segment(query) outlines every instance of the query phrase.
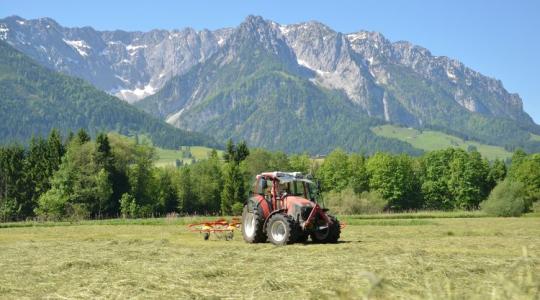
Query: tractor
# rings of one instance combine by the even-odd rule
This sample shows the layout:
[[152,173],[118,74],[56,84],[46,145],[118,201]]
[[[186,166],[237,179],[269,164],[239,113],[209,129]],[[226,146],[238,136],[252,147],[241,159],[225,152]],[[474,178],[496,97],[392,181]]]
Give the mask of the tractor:
[[257,175],[250,196],[243,207],[242,220],[242,234],[245,241],[249,243],[263,243],[268,240],[275,245],[283,245],[307,241],[310,236],[313,243],[337,243],[341,232],[340,223],[335,217],[329,214],[327,209],[320,206],[316,201],[319,197],[318,186],[308,177],[299,172],[279,172],[267,172]]

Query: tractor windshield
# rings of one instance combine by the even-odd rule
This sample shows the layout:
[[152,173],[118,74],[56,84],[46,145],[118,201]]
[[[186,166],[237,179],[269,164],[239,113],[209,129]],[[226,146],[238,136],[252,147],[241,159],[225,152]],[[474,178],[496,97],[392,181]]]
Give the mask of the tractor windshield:
[[314,201],[316,197],[316,185],[312,182],[308,180],[304,179],[295,179],[293,180],[284,180],[280,181],[279,186],[279,190],[280,194],[286,192],[288,195],[302,197]]

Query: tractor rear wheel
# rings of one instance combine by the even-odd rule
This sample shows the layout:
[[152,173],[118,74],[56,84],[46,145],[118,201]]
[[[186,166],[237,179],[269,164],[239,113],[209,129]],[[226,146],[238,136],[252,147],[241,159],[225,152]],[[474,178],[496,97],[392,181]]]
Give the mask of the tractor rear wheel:
[[289,216],[284,214],[274,214],[269,220],[267,226],[267,234],[269,241],[275,245],[280,245],[291,244],[295,242],[297,238],[297,231],[295,227],[295,223],[293,219]]
[[333,222],[327,228],[313,232],[311,235],[312,241],[316,243],[337,243],[340,237],[341,230],[339,221],[334,216],[328,215],[328,218]]
[[264,223],[264,219],[261,213],[258,208],[254,208],[253,212],[249,211],[246,204],[243,209],[242,218],[242,234],[245,241],[249,243],[261,243],[266,242],[267,238],[263,228]]

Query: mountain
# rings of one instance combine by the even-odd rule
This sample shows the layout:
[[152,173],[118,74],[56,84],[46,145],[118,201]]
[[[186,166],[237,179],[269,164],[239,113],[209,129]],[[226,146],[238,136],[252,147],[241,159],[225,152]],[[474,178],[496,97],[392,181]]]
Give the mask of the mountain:
[[227,37],[230,31],[225,29],[212,32],[207,30],[198,32],[189,28],[179,31],[154,30],[149,32],[97,31],[90,27],[76,28],[61,27],[57,22],[49,18],[28,20],[15,16],[0,20],[0,38],[48,68],[87,80],[100,89],[128,101],[133,102],[156,92],[174,75],[182,74],[214,53]]
[[509,151],[519,146],[529,151],[540,151],[540,142],[531,139],[531,133],[540,134],[540,128],[523,109],[520,97],[507,91],[501,82],[483,75],[450,58],[432,55],[427,49],[402,41],[390,42],[381,33],[361,31],[344,35],[316,21],[289,25],[283,25],[250,15],[239,27],[216,30],[154,30],[149,32],[97,31],[91,28],[65,28],[50,19],[27,20],[11,16],[0,21],[0,37],[44,66],[85,79],[101,89],[122,98],[178,127],[208,134],[220,139],[246,139],[250,145],[290,151],[305,151],[323,153],[338,146],[348,150],[372,152],[378,150],[415,152],[409,144],[374,135],[370,129],[383,123],[439,131],[465,139],[506,147]]
[[291,152],[327,153],[338,146],[351,150],[362,150],[370,153],[382,149],[391,149],[397,152],[421,153],[406,143],[376,136],[368,129],[381,122],[366,115],[360,107],[351,102],[343,92],[322,87],[310,80],[314,72],[296,63],[296,57],[275,24],[267,23],[260,18],[250,18],[234,31],[224,45],[204,63],[198,65],[183,75],[174,77],[159,92],[140,101],[135,104],[181,128],[211,132],[217,139],[247,139],[250,144],[274,150],[285,150]]
[[175,128],[96,88],[80,79],[70,77],[54,72],[39,65],[3,41],[0,41],[0,120],[0,143],[27,141],[30,137],[48,134],[52,128],[58,128],[65,133],[70,130],[75,131],[82,127],[93,133],[100,131],[116,131],[123,134],[144,134],[150,136],[155,144],[165,147],[177,147],[181,145],[217,145],[213,140],[200,134],[188,132]]

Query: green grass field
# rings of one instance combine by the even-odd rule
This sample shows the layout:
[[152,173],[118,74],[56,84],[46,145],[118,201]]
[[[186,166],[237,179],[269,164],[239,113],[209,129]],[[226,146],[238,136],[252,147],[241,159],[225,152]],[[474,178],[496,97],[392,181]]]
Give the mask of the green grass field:
[[[491,160],[496,159],[505,159],[511,157],[512,153],[507,151],[502,147],[488,145],[472,141],[465,141],[460,138],[440,132],[427,130],[421,131],[414,129],[389,125],[380,126],[371,128],[374,133],[380,136],[397,139],[411,144],[413,147],[427,151],[443,149],[450,147],[457,147],[467,150],[469,146],[473,146],[485,157]],[[535,138],[532,134],[531,139]]]
[[200,234],[189,232],[184,224],[200,219],[172,219],[84,221],[79,223],[10,223],[0,229],[0,299],[19,298],[219,298],[240,299],[244,298],[281,299],[359,299],[363,298],[382,299],[400,298],[405,299],[425,298],[438,299],[538,299],[540,295],[540,217],[510,218],[492,218],[463,214],[445,213],[441,214],[413,213],[406,218],[393,214],[367,217],[353,216],[344,218],[349,225],[343,230],[341,243],[331,245],[299,244],[282,247],[265,244],[250,245],[243,242],[240,232],[236,232],[234,240],[227,241],[213,237],[205,242]]
[[[156,147],[156,153],[157,157],[156,166],[175,166],[176,161],[177,159],[181,160],[185,164],[190,164],[192,159],[183,157],[183,151],[179,150],[164,149]],[[207,147],[199,146],[190,146],[189,148],[193,158],[200,160],[208,158],[212,149]],[[218,150],[218,155],[222,155],[223,150]]]

